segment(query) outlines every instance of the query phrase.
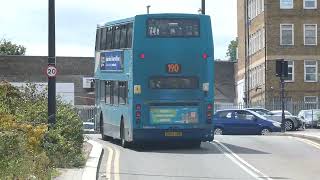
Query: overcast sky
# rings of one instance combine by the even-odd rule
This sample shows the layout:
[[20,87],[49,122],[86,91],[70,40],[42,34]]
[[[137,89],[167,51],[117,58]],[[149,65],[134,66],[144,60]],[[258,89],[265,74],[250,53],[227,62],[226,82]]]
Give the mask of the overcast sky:
[[[146,5],[151,5],[150,13],[168,13],[172,12],[181,13],[191,13],[196,14],[201,5],[201,0],[56,0],[56,48],[57,56],[94,56],[95,26],[100,23],[123,18],[131,17],[137,14],[142,14],[146,13]],[[27,55],[47,55],[47,18],[48,0],[0,0],[0,38],[6,38],[16,43],[24,45],[27,49]],[[236,13],[236,0],[206,0],[206,13],[211,16],[212,21],[215,50],[215,59],[224,59],[229,42],[237,36]]]

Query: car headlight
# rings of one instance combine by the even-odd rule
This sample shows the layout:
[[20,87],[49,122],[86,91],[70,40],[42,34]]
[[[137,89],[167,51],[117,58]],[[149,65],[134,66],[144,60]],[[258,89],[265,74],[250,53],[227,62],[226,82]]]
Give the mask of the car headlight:
[[281,126],[281,124],[276,122],[275,122],[271,124],[273,124],[273,125],[280,128]]

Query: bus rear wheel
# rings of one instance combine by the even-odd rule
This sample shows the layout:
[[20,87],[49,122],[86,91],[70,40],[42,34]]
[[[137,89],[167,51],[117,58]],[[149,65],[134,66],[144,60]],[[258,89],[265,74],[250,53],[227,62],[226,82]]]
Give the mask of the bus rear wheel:
[[129,143],[125,140],[125,129],[123,121],[122,120],[120,127],[120,134],[121,146],[124,148],[128,148],[129,147]]
[[101,114],[100,119],[100,131],[102,140],[107,141],[111,140],[112,138],[104,134],[104,128],[103,117]]

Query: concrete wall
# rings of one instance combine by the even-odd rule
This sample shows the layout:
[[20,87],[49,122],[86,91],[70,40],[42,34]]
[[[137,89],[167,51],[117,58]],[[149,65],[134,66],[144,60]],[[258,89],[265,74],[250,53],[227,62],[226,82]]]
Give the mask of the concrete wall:
[[[93,77],[94,63],[94,58],[90,57],[57,57],[57,66],[58,72],[56,80],[57,83],[74,83],[74,88],[75,105],[94,105],[94,95],[91,95],[89,89],[83,89],[82,82],[82,77]],[[11,82],[17,82],[21,83],[24,82],[47,83],[47,78],[45,72],[47,65],[47,57],[43,56],[0,56],[0,81],[5,80]]]

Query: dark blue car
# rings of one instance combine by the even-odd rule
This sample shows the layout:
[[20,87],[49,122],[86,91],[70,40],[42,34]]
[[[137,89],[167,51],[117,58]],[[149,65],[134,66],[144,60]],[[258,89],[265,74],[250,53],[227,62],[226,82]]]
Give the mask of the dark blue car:
[[217,111],[214,115],[213,123],[215,127],[214,130],[214,134],[219,135],[235,134],[240,135],[266,135],[272,132],[281,132],[281,124],[275,121],[269,120],[255,112],[248,110],[244,110],[232,109],[230,110],[225,110]]

